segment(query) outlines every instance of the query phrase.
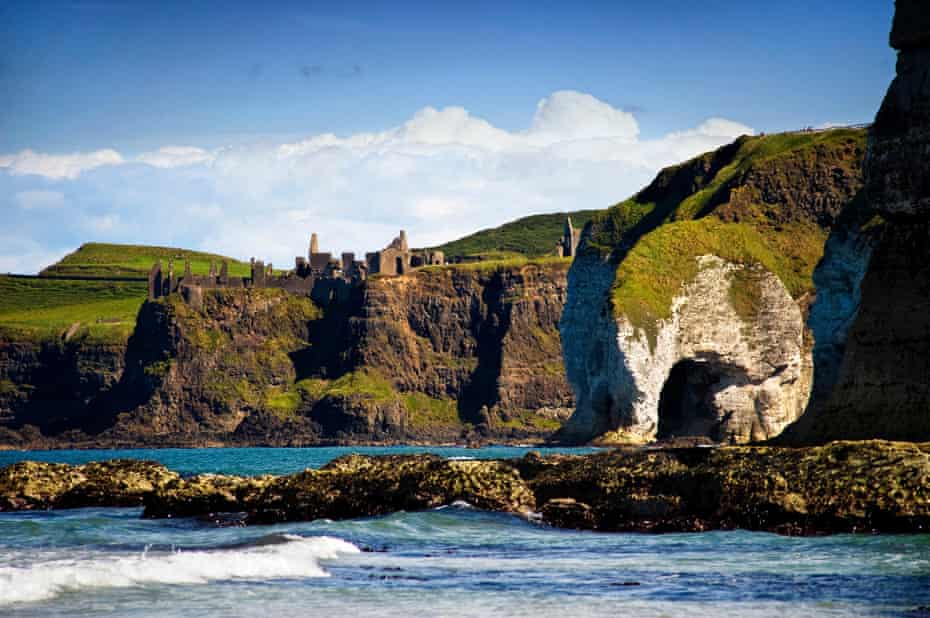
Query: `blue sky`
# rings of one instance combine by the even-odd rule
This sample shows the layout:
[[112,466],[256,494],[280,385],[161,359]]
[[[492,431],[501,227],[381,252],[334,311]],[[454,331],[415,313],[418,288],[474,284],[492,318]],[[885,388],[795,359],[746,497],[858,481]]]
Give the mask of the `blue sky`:
[[[70,2],[10,2],[0,5],[0,198],[7,230],[0,230],[0,270],[33,271],[86,240],[173,244],[288,261],[302,250],[311,227],[320,232],[326,249],[364,251],[385,244],[402,224],[415,244],[433,243],[532,212],[607,206],[633,192],[663,166],[719,145],[748,130],[771,132],[805,126],[870,121],[894,72],[894,54],[886,45],[893,7],[891,0],[802,2],[703,2],[349,3],[121,2],[117,0],[74,0]],[[54,230],[41,221],[54,217]]]

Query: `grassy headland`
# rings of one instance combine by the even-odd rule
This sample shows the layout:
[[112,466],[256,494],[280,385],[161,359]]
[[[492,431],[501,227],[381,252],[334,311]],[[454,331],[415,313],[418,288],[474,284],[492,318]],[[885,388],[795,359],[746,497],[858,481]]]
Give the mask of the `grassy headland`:
[[250,276],[250,264],[221,255],[168,247],[98,243],[85,243],[75,251],[42,271],[39,276],[65,278],[97,277],[146,278],[153,264],[160,259],[166,269],[169,260],[174,260],[175,270],[178,274],[182,273],[185,259],[190,260],[192,273],[204,275],[208,274],[211,261],[215,262],[218,268],[223,260],[228,262],[229,276]]

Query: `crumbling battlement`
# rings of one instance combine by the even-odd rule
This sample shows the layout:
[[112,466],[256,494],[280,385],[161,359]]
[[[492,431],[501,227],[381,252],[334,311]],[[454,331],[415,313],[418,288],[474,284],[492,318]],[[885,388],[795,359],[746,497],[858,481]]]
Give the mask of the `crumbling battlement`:
[[338,260],[330,252],[320,252],[317,234],[312,232],[307,257],[296,256],[294,269],[277,275],[271,263],[265,265],[263,261],[251,259],[251,277],[229,277],[227,263],[223,260],[218,271],[215,263],[211,263],[209,275],[192,275],[189,260],[184,260],[184,272],[179,276],[175,273],[173,261],[169,260],[166,268],[159,262],[153,265],[148,278],[150,300],[178,293],[192,306],[200,306],[203,290],[223,288],[276,288],[308,296],[321,305],[344,302],[348,299],[351,288],[375,274],[394,276],[404,275],[415,268],[428,265],[441,265],[446,262],[442,251],[411,251],[408,245],[405,231],[401,230],[399,235],[384,249],[366,254],[365,260],[356,260],[353,252],[343,252]]

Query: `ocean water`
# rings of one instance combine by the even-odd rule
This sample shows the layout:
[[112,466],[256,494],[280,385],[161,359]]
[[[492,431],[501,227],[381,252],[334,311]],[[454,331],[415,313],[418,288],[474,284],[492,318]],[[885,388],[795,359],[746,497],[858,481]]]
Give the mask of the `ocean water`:
[[[605,534],[552,529],[526,518],[476,510],[463,503],[428,511],[338,522],[320,521],[251,528],[219,527],[193,519],[141,520],[140,509],[88,509],[0,514],[0,616],[353,616],[528,616],[646,616],[651,617],[760,616],[930,616],[921,606],[930,606],[930,535],[843,535],[797,539],[743,531],[667,535]],[[133,451],[188,472],[203,470],[252,473],[291,471],[355,449],[213,449],[205,451]],[[65,461],[87,460],[85,452],[27,453]],[[464,452],[453,450],[451,456],[501,456],[488,449]],[[24,456],[4,452],[5,461]]]
[[601,450],[596,448],[554,448],[503,446],[468,448],[459,446],[441,447],[398,446],[350,447],[268,448],[199,448],[55,450],[37,451],[0,451],[0,467],[23,460],[76,464],[120,458],[158,461],[181,474],[217,473],[241,475],[286,474],[302,471],[307,468],[318,468],[337,457],[353,453],[372,455],[433,453],[447,458],[496,459],[521,457],[531,450],[542,454],[561,453],[585,454]]

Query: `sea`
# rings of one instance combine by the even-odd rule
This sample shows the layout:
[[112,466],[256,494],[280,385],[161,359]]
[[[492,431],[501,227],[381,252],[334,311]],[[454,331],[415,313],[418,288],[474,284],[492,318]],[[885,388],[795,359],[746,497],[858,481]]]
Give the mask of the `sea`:
[[[140,508],[95,508],[0,514],[0,616],[64,616],[193,617],[197,616],[290,617],[437,616],[604,617],[930,616],[930,535],[844,535],[798,538],[744,531],[679,534],[617,534],[553,529],[529,517],[484,512],[462,502],[431,510],[336,522],[327,520],[256,527],[221,527],[195,519],[142,520]],[[333,458],[350,453],[434,452],[449,458],[521,457],[527,451],[589,452],[585,449],[361,447],[318,448],[0,451],[0,466],[24,459],[74,463],[118,457],[158,460],[181,473],[282,474],[322,466]]]

